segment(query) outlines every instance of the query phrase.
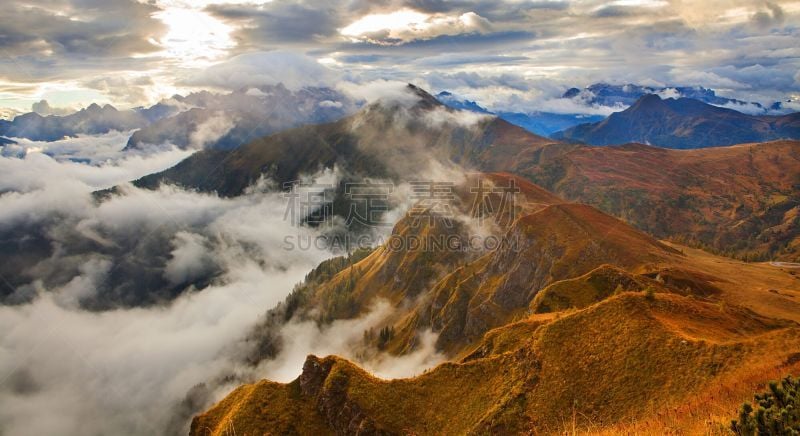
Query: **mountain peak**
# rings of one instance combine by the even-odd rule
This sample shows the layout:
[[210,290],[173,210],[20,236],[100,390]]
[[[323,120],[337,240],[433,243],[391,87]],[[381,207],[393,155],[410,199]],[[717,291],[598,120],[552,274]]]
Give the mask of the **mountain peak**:
[[651,109],[655,107],[660,107],[663,102],[662,98],[656,94],[645,94],[637,100],[632,107],[632,109]]
[[423,89],[410,83],[405,88],[415,95],[419,97],[421,101],[416,105],[419,107],[428,108],[432,108],[444,105],[440,102],[433,96],[429,93]]

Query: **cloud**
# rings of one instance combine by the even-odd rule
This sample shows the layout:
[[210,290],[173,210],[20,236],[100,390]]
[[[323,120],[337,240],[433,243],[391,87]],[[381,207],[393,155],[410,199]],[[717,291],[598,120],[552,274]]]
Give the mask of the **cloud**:
[[213,261],[210,255],[208,246],[209,244],[208,240],[202,235],[182,231],[175,234],[173,241],[174,248],[170,254],[171,258],[167,263],[164,269],[164,274],[169,281],[176,285],[183,283],[190,282],[202,277],[203,273],[212,268]]
[[220,111],[215,113],[197,126],[195,130],[190,133],[189,138],[189,145],[197,149],[201,149],[218,141],[235,127],[235,122],[224,113]]
[[[154,101],[188,86],[238,88],[244,85],[285,81],[291,87],[328,83],[343,79],[357,83],[385,80],[432,84],[435,75],[471,75],[472,87],[499,86],[526,92],[517,99],[496,99],[498,104],[534,101],[532,87],[548,99],[558,97],[548,89],[556,85],[562,90],[616,78],[619,82],[656,83],[682,87],[681,76],[686,76],[694,84],[720,88],[736,98],[770,103],[796,91],[794,77],[798,69],[796,13],[788,1],[624,1],[606,2],[521,1],[495,2],[484,0],[457,2],[404,0],[336,2],[324,3],[299,0],[291,2],[248,2],[154,3],[131,2],[134,20],[142,29],[131,32],[134,40],[151,44],[151,49],[130,57],[131,50],[104,51],[91,49],[93,42],[71,46],[87,48],[80,57],[46,47],[50,43],[32,40],[23,44],[34,44],[7,62],[0,61],[0,73],[17,84],[12,99],[17,110],[43,98],[40,82],[58,80],[58,89],[70,89],[72,98],[97,99],[96,88],[118,103],[125,101]],[[49,23],[71,17],[96,25],[103,11],[93,1],[83,11],[76,1],[58,0],[50,2],[41,1],[30,11],[13,2],[8,13],[27,23],[22,34],[31,35],[29,29],[54,28]],[[159,19],[163,8],[171,9],[176,17],[202,15],[223,26],[184,38],[164,38],[167,31]],[[226,59],[207,73],[199,69],[186,69],[172,48],[195,52],[202,63]],[[278,48],[290,53],[305,53],[311,62],[300,65],[295,59],[275,57],[263,62],[251,60]],[[213,56],[206,56],[200,40],[228,37],[224,45],[214,46]],[[759,64],[768,70],[745,81],[737,71]],[[26,39],[11,31],[3,46],[15,47]],[[116,0],[110,9],[120,17],[127,17],[123,0]],[[521,83],[501,85],[494,83],[501,76],[516,77]],[[317,60],[322,58],[333,71],[320,72]],[[153,84],[135,82],[143,77],[152,77]],[[153,21],[160,28],[153,28],[139,19]],[[104,27],[98,36],[111,32]],[[51,102],[64,100],[46,96]],[[169,40],[181,47],[169,47]],[[497,110],[512,110],[498,105]],[[24,97],[24,106],[16,101]],[[534,106],[524,111],[540,110]]]
[[[23,307],[0,307],[0,326],[4,332],[0,345],[0,369],[4,382],[0,388],[0,398],[4,405],[0,413],[0,428],[5,433],[17,435],[57,434],[68,435],[91,434],[164,434],[175,407],[195,384],[212,379],[231,363],[220,352],[241,336],[266,307],[271,307],[303,276],[312,263],[297,263],[287,270],[253,269],[233,283],[208,288],[203,293],[187,294],[167,307],[121,310],[95,314],[67,308],[55,301],[55,296],[46,295]],[[17,387],[22,383],[28,386],[24,390]]]
[[356,83],[348,81],[339,82],[336,87],[355,101],[375,102],[379,101],[392,102],[397,102],[409,106],[419,101],[419,97],[408,91],[407,82],[381,79],[362,83]]
[[617,106],[587,105],[579,100],[573,99],[557,98],[545,100],[535,106],[537,109],[544,112],[550,112],[560,114],[569,114],[598,115],[607,116],[614,112],[617,112],[625,109],[623,105]]
[[341,8],[337,8],[335,2],[323,3],[300,0],[291,2],[269,2],[259,5],[246,4],[212,5],[205,9],[212,15],[237,25],[235,36],[249,49],[263,49],[267,47],[299,45],[313,43],[318,40],[335,34],[341,18]]
[[494,116],[472,112],[451,110],[441,107],[435,109],[427,112],[423,115],[422,120],[427,123],[433,128],[440,128],[444,125],[450,124],[468,128],[475,126],[480,123],[491,120]]
[[12,120],[17,116],[23,113],[21,110],[13,108],[0,108],[0,119],[5,120]]
[[365,369],[378,377],[387,378],[402,378],[415,376],[445,360],[445,356],[434,348],[438,336],[430,331],[422,331],[418,333],[420,338],[419,345],[413,352],[402,356],[394,356],[384,353],[373,354],[366,358],[362,357],[364,332],[370,330],[376,331],[385,325],[385,321],[392,313],[392,306],[387,301],[377,301],[372,308],[364,315],[354,319],[336,320],[328,325],[320,326],[314,321],[293,321],[281,328],[279,334],[283,339],[284,346],[276,357],[262,363],[256,371],[257,376],[280,382],[288,382],[300,375],[304,361],[309,354],[321,356],[338,355],[355,361]]
[[[222,198],[166,186],[152,192],[125,185],[99,204],[91,197],[89,183],[114,180],[129,157],[123,152],[102,164],[79,163],[30,151],[22,158],[0,157],[0,190],[14,190],[0,195],[0,233],[26,239],[42,238],[56,250],[32,267],[39,278],[18,288],[16,305],[0,305],[0,403],[0,432],[17,435],[54,434],[143,434],[186,433],[187,418],[227,393],[232,386],[216,382],[221,375],[236,374],[236,380],[267,376],[283,380],[297,374],[307,353],[335,353],[354,358],[365,329],[378,328],[391,310],[382,303],[364,317],[320,327],[313,323],[293,323],[281,330],[289,345],[276,361],[265,361],[256,373],[238,360],[237,345],[269,308],[277,306],[310,269],[332,254],[322,247],[287,251],[283,242],[287,234],[314,239],[319,232],[285,219],[286,199],[281,193],[254,188],[239,198]],[[373,355],[362,363],[377,374],[389,377],[411,376],[443,360],[435,350],[435,334],[420,332],[420,348],[406,356]],[[130,300],[112,310],[87,310],[85,302],[106,298],[144,298],[142,293],[155,293],[153,277],[163,277],[179,294],[155,294],[157,300]],[[311,182],[337,184],[338,171],[330,170],[304,178]],[[135,285],[116,295],[109,285],[126,273]],[[145,268],[129,271],[125,261],[128,254]],[[180,406],[187,395],[197,396],[193,407]],[[195,386],[206,382],[209,390],[202,396]],[[170,150],[139,157],[147,160]]]
[[339,101],[325,100],[321,101],[318,105],[321,107],[328,108],[341,108],[343,107],[343,103]]
[[490,33],[493,27],[490,21],[474,12],[470,11],[458,15],[428,14],[408,9],[403,9],[394,12],[373,14],[367,15],[340,29],[341,34],[356,41],[363,41],[381,45],[389,45],[400,44],[416,40],[425,40],[446,35],[455,35],[471,33]]
[[[175,410],[194,385],[209,381],[239,365],[226,350],[241,338],[266,310],[275,306],[310,269],[331,254],[321,249],[286,251],[281,244],[286,234],[315,235],[314,231],[284,220],[285,200],[281,194],[254,190],[244,198],[228,199],[166,187],[154,192],[127,187],[98,205],[74,165],[91,166],[85,163],[63,162],[39,153],[29,153],[23,158],[0,158],[3,187],[23,189],[0,195],[0,230],[25,238],[37,238],[41,230],[50,245],[61,247],[34,267],[37,271],[52,270],[65,277],[60,284],[49,284],[45,277],[18,289],[22,304],[0,307],[0,403],[0,432],[18,435],[53,434],[161,434],[178,419],[177,431],[184,434],[186,422],[176,418]],[[112,279],[124,271],[124,258],[118,258],[114,247],[131,252],[137,260],[182,289],[179,296],[146,306],[133,305],[95,313],[84,308],[85,301],[102,296]],[[152,278],[142,273],[132,275],[139,292],[151,292]],[[216,279],[199,292],[187,281],[205,277],[214,270]],[[149,235],[167,244],[160,252],[147,245]],[[112,163],[92,170],[114,172]],[[111,181],[116,175],[107,173],[97,178]],[[88,242],[92,248],[82,253],[79,248]],[[117,157],[114,164],[121,165],[126,159]]]
[[106,76],[102,77],[93,78],[82,83],[86,88],[99,91],[113,100],[126,102],[130,105],[138,104],[152,100],[152,88],[155,82],[148,76],[131,77],[121,76]]
[[765,115],[765,110],[763,106],[759,106],[752,103],[743,103],[729,102],[723,105],[717,105],[721,107],[752,115]]
[[74,108],[58,108],[50,106],[47,100],[44,99],[32,104],[31,108],[32,112],[35,112],[42,116],[55,115],[64,116],[62,115],[67,115],[76,111]]
[[774,3],[766,2],[765,5],[766,10],[762,10],[755,13],[751,18],[751,19],[756,26],[760,28],[771,28],[783,24],[786,15],[780,5]]
[[149,41],[159,35],[165,29],[151,15],[158,10],[153,5],[127,0],[112,0],[108,1],[92,0],[34,0],[25,2],[25,6],[19,5],[6,5],[0,23],[4,31],[0,41],[6,52],[14,55],[29,54],[68,54],[76,56],[123,55],[156,51],[157,47]]
[[277,50],[275,51],[250,53],[234,57],[227,61],[211,66],[186,80],[186,85],[201,86],[210,86],[231,90],[283,83],[287,88],[295,90],[303,87],[316,86],[328,86],[336,81],[340,74],[324,66],[312,58],[288,51]]
[[728,88],[739,89],[748,87],[748,86],[730,78],[722,76],[714,72],[706,71],[680,70],[672,70],[671,75],[675,83],[679,83],[690,86],[702,86],[714,88]]
[[188,156],[193,152],[169,148],[155,149],[153,153],[119,152],[124,148],[130,133],[122,132],[111,132],[105,135],[89,136],[85,135],[52,142],[34,141],[16,137],[17,144],[8,145],[0,149],[0,193],[9,190],[28,192],[58,184],[76,182],[81,184],[86,192],[98,189],[103,189],[141,177],[170,167]]

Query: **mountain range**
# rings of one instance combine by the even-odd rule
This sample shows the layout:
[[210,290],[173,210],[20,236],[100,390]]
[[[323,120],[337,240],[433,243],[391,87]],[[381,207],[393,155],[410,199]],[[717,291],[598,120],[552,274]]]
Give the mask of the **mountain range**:
[[670,98],[664,99],[654,94],[647,94],[623,111],[614,113],[600,122],[582,124],[554,134],[552,138],[584,142],[593,145],[608,145],[635,142],[650,144],[667,148],[698,148],[731,145],[750,142],[761,142],[782,139],[800,139],[800,113],[777,116],[755,116],[707,104],[695,99],[685,98]]
[[[778,258],[800,260],[800,227],[796,226],[800,172],[800,141],[785,141],[690,151],[674,151],[638,144],[615,147],[592,147],[540,137],[495,116],[482,115],[469,124],[458,121],[465,113],[448,108],[419,88],[411,88],[420,98],[412,109],[375,104],[333,123],[305,126],[260,139],[234,150],[203,150],[170,169],[140,179],[133,184],[151,188],[167,183],[228,196],[238,195],[262,177],[282,183],[297,179],[300,174],[335,165],[353,177],[381,177],[399,180],[425,173],[432,157],[482,171],[508,171],[522,175],[569,200],[591,204],[661,238],[671,238],[719,252],[754,259]],[[715,108],[727,115],[731,111]],[[715,171],[704,170],[712,165]]]
[[[232,366],[191,389],[212,394],[242,384],[214,404],[187,398],[192,435],[265,434],[630,434],[714,434],[727,429],[740,404],[771,379],[800,370],[800,275],[800,211],[800,141],[777,138],[794,135],[797,114],[779,117],[752,116],[685,98],[667,100],[651,94],[641,96],[630,108],[600,121],[564,131],[614,132],[615,145],[598,146],[537,135],[476,105],[436,97],[410,84],[398,99],[383,99],[355,109],[330,90],[291,92],[282,87],[244,90],[227,96],[200,93],[172,103],[186,109],[171,115],[168,107],[155,108],[130,149],[165,141],[203,148],[169,169],[134,180],[135,187],[152,190],[172,185],[233,200],[257,190],[277,190],[323,170],[337,173],[332,211],[343,218],[352,207],[345,195],[348,182],[385,181],[400,186],[409,181],[452,181],[451,209],[434,211],[420,220],[413,202],[392,226],[385,243],[321,262],[278,306],[270,309],[232,349]],[[201,289],[216,278],[213,267],[174,283],[163,277],[163,262],[174,249],[163,232],[113,239],[101,234],[82,235],[65,247],[48,245],[44,227],[25,233],[5,228],[0,242],[0,273],[15,286],[39,278],[48,286],[68,273],[42,274],[56,249],[65,257],[92,252],[111,259],[115,269],[86,307],[101,310],[174,300],[185,289]],[[298,378],[288,383],[251,379],[295,339],[279,334],[286,325],[305,322],[322,330],[360,319],[357,343],[348,344],[352,358],[308,355]],[[446,361],[408,378],[385,380],[364,369],[374,360],[409,357],[428,347]],[[392,240],[455,240],[457,249],[392,246]],[[758,137],[734,145],[683,150],[665,148],[680,144],[734,141],[755,131]],[[240,127],[272,114],[277,121],[254,138]],[[103,205],[129,185],[95,193],[94,201]],[[260,113],[270,100],[296,104]],[[516,200],[508,204],[502,192],[511,185]],[[70,242],[69,222],[55,228]],[[500,243],[472,245],[473,238]],[[353,225],[343,231],[364,231]]]
[[72,114],[43,116],[35,112],[20,115],[11,120],[0,120],[0,137],[23,138],[38,141],[54,141],[79,135],[103,134],[113,130],[120,131],[136,130],[125,147],[131,149],[168,144],[183,148],[215,148],[230,149],[265,135],[304,124],[333,121],[353,112],[358,105],[340,92],[327,88],[306,88],[291,90],[279,84],[271,86],[252,87],[224,94],[201,91],[184,96],[176,95],[149,107],[141,107],[129,110],[118,110],[112,106],[93,104]]
[[711,105],[722,107],[753,115],[782,115],[791,113],[791,101],[783,102],[774,102],[767,107],[757,102],[749,102],[717,95],[714,90],[702,87],[679,86],[671,87],[655,87],[632,84],[614,85],[603,83],[596,83],[583,88],[570,88],[561,95],[561,99],[572,101],[573,110],[584,109],[581,113],[557,113],[538,110],[525,112],[503,111],[492,112],[474,101],[460,97],[448,91],[437,93],[436,98],[452,108],[486,114],[493,114],[538,135],[549,136],[578,125],[603,121],[604,115],[588,114],[603,109],[610,112],[619,112],[633,105],[644,96],[654,94],[667,98],[683,98],[695,100]]
[[[289,130],[258,140],[236,150],[202,150],[172,169],[135,182],[150,189],[165,183],[231,196],[240,195],[258,179],[288,181],[314,168],[338,166],[348,180],[375,178],[396,180],[430,174],[430,161],[453,162],[473,173],[455,186],[455,216],[469,217],[476,178],[490,188],[514,185],[520,189],[511,217],[483,226],[479,233],[512,242],[470,250],[390,249],[391,243],[323,263],[247,336],[244,364],[256,367],[275,357],[289,340],[275,333],[287,322],[310,322],[323,327],[366,317],[378,303],[392,308],[372,323],[352,352],[357,358],[307,356],[301,375],[289,384],[242,380],[244,384],[192,420],[191,434],[259,433],[354,434],[524,433],[533,429],[546,434],[561,433],[572,428],[651,434],[670,426],[690,434],[711,432],[728,424],[739,403],[773,375],[799,370],[800,284],[794,264],[748,263],[708,252],[753,259],[800,261],[800,141],[781,141],[689,150],[672,150],[640,144],[595,147],[543,138],[486,113],[477,117],[447,107],[419,88],[408,86],[415,103],[375,103],[340,121]],[[412,378],[382,380],[358,366],[383,355],[406,356],[419,351],[428,333],[435,334],[434,348],[449,361]],[[391,238],[445,238],[467,244],[477,225],[465,217],[448,227],[446,215],[418,222],[410,211],[394,225]],[[501,211],[499,196],[489,197],[491,211]]]
[[749,102],[720,96],[712,89],[702,87],[682,86],[669,87],[665,86],[656,87],[632,84],[616,85],[605,83],[595,83],[582,89],[576,88],[570,88],[563,94],[562,98],[579,100],[586,105],[624,108],[633,104],[642,97],[649,94],[655,94],[666,97],[679,98],[689,98],[713,105],[726,107],[748,113],[765,115],[772,112],[788,111],[781,102],[774,102],[767,107],[757,102]]
[[[54,141],[69,137],[135,130],[125,148],[132,149],[169,144],[182,148],[212,148],[231,149],[265,135],[301,125],[331,122],[355,112],[362,104],[331,88],[313,87],[291,90],[279,84],[242,89],[226,94],[203,91],[183,96],[177,95],[151,106],[125,110],[95,104],[68,115],[43,115],[33,112],[20,115],[11,120],[0,120],[0,142],[6,143],[12,138],[25,138],[37,141]],[[601,116],[578,113],[491,111],[474,101],[443,91],[435,97],[450,108],[486,115],[493,115],[541,136],[580,141],[595,145],[617,144],[636,141],[677,148],[692,148],[797,137],[796,118],[781,120],[764,114],[785,111],[779,102],[767,108],[758,104],[717,96],[714,90],[700,87],[657,88],[635,85],[613,85],[598,83],[582,89],[570,88],[561,98],[576,101],[576,106],[621,110],[629,106],[624,115],[612,114],[610,122]],[[644,97],[654,94],[679,96],[678,103],[664,100],[671,111],[669,127],[652,126],[647,116],[665,119],[665,109],[649,102],[648,107],[627,118]],[[759,115],[750,119],[710,107],[699,108],[693,101],[749,112],[755,107]],[[728,130],[726,123],[733,124],[733,130]]]
[[134,149],[148,145],[172,144],[181,148],[200,148],[231,149],[265,135],[301,125],[334,121],[354,111],[356,106],[348,97],[330,88],[304,88],[293,91],[279,84],[272,86],[253,87],[226,94],[216,94],[208,92],[193,93],[186,97],[174,96],[174,100],[187,109],[173,116],[161,118],[137,131],[130,137],[126,149]]
[[86,108],[65,116],[52,115],[42,116],[35,112],[26,113],[15,117],[12,121],[0,120],[0,136],[10,137],[25,138],[37,141],[53,141],[80,134],[90,135],[107,133],[112,130],[125,131],[140,128],[146,125],[149,121],[145,113],[134,110],[119,111],[111,105],[101,106],[97,104],[92,104]]

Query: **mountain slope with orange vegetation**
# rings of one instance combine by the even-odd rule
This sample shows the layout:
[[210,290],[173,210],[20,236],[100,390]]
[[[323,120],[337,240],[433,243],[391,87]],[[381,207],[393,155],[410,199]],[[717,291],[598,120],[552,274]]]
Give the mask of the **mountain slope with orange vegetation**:
[[531,165],[523,164],[514,167],[514,172],[524,176],[567,199],[593,205],[653,235],[751,260],[779,259],[793,261],[800,261],[800,141],[778,141],[774,142],[694,150],[669,150],[637,144],[609,147],[577,147],[556,156],[540,160]]
[[[717,304],[671,294],[658,294],[650,300],[639,293],[624,293],[581,310],[548,320],[531,318],[493,330],[471,355],[458,362],[442,364],[427,373],[410,379],[379,380],[344,359],[308,357],[300,378],[287,385],[264,382],[241,387],[192,423],[192,435],[223,434],[233,428],[239,434],[282,433],[293,430],[300,434],[458,434],[472,433],[515,434],[534,431],[541,434],[559,433],[573,425],[594,431],[623,423],[657,418],[661,413],[714,386],[714,382],[752,366],[784,362],[800,349],[800,330],[794,322],[770,320],[739,308],[720,309]],[[504,336],[505,346],[500,348],[486,345]],[[304,415],[309,425],[297,427],[294,418]]]
[[[452,360],[410,379],[381,380],[343,358],[309,356],[300,377],[287,385],[264,381],[241,387],[192,422],[193,435],[285,433],[310,434],[372,434],[559,433],[574,427],[596,433],[636,428],[714,433],[727,423],[726,411],[709,409],[715,403],[720,409],[745,398],[779,371],[800,370],[800,279],[790,265],[750,264],[657,240],[592,207],[568,203],[514,176],[493,173],[488,179],[500,186],[514,179],[525,198],[515,208],[518,217],[509,225],[492,225],[480,228],[509,242],[482,251],[390,249],[386,245],[337,269],[333,275],[310,281],[293,296],[292,317],[315,317],[318,323],[364,315],[377,300],[387,301],[393,310],[375,325],[393,333],[381,343],[363,343],[367,353],[372,346],[393,354],[408,354],[419,347],[421,331],[432,330],[437,336],[436,347]],[[476,230],[469,219],[461,218],[456,226],[443,226],[441,215],[414,225],[409,214],[394,227],[394,237],[447,235],[463,238]],[[457,191],[456,210],[469,207],[464,185]],[[689,404],[705,412],[695,414]]]
[[[409,352],[418,340],[419,332],[430,328],[439,334],[437,345],[444,351],[457,354],[476,341],[489,329],[500,326],[527,313],[529,304],[540,290],[552,283],[582,275],[607,263],[639,273],[658,270],[659,265],[681,262],[680,252],[589,206],[567,203],[523,180],[502,174],[493,174],[488,177],[501,184],[513,179],[520,188],[521,199],[516,206],[518,219],[508,226],[487,225],[481,230],[493,234],[499,242],[497,248],[473,250],[393,248],[392,239],[367,257],[320,284],[302,289],[297,297],[304,302],[294,314],[314,317],[319,322],[354,317],[365,313],[379,300],[389,301],[396,309],[384,323],[394,327],[397,333],[386,345],[387,350],[397,353]],[[441,217],[434,221],[423,220],[416,223],[412,215],[407,215],[395,226],[392,237],[400,240],[454,238],[466,246],[474,231],[474,221],[453,221],[451,226],[446,225]],[[455,207],[471,207],[467,202],[461,202]]]

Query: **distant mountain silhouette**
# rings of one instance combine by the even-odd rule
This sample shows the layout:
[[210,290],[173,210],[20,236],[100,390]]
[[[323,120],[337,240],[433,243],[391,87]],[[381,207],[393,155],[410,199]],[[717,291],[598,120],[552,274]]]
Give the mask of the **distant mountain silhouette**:
[[147,118],[142,114],[134,110],[128,110],[120,111],[110,105],[101,106],[95,103],[73,114],[62,116],[51,115],[45,116],[32,112],[17,116],[13,121],[0,120],[0,136],[25,138],[38,141],[53,141],[81,134],[103,134],[113,130],[124,131],[143,127],[148,124]]
[[663,99],[653,93],[642,97],[626,110],[612,114],[603,121],[579,125],[554,134],[554,138],[583,142],[592,145],[609,145],[636,142],[649,144],[667,148],[688,149],[731,145],[743,143],[800,138],[800,113],[778,116],[753,116],[732,110],[711,105],[689,98]]

